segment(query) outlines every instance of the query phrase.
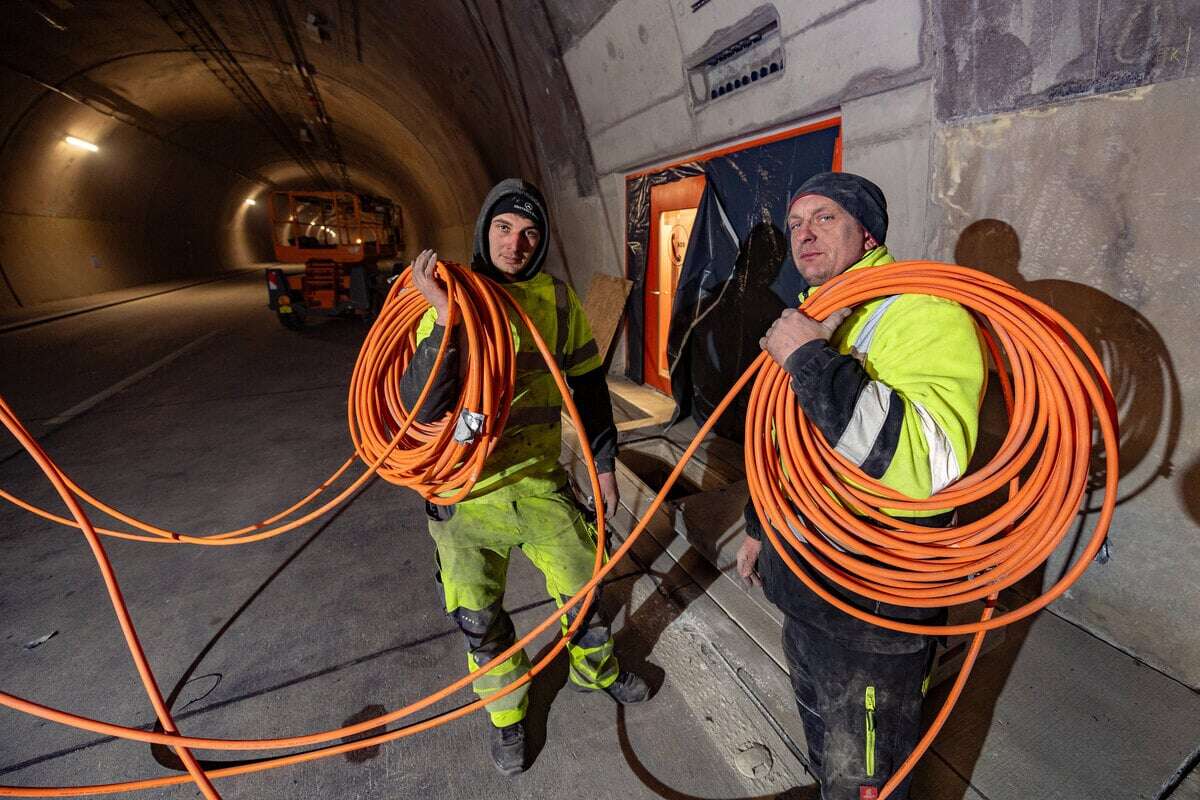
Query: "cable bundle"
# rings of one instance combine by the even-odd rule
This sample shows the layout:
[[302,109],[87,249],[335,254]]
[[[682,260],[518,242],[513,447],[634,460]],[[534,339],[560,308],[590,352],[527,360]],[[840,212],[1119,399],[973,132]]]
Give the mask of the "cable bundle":
[[[515,356],[506,308],[512,302],[497,284],[454,262],[439,262],[438,275],[446,285],[449,298],[449,318],[431,375],[437,374],[451,339],[460,328],[466,334],[465,369],[458,401],[450,417],[428,425],[414,421],[400,399],[400,380],[416,349],[416,327],[430,306],[412,286],[411,270],[407,270],[392,284],[388,298],[362,346],[351,379],[348,408],[350,434],[358,457],[367,464],[380,460],[378,474],[391,483],[412,488],[431,502],[448,506],[466,497],[478,478],[485,462],[502,435],[514,391]],[[483,414],[486,428],[466,443],[455,440],[456,423],[463,411]],[[433,382],[431,377],[414,406],[420,408]]]

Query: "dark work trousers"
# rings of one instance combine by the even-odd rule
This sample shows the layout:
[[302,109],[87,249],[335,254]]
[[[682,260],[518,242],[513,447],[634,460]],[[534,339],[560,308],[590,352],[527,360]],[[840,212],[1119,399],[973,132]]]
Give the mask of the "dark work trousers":
[[[903,762],[918,742],[925,685],[936,639],[887,631],[852,618],[829,606],[828,613],[839,615],[836,636],[825,626],[785,615],[783,642],[793,688],[805,731],[812,769],[821,784],[821,800],[869,800]],[[907,798],[909,779],[891,795],[892,800]],[[855,636],[856,623],[862,626],[861,636]]]
[[[793,574],[765,535],[751,505],[746,506],[747,532],[764,543],[756,564],[767,598],[784,613],[783,644],[796,699],[805,729],[812,769],[822,786],[821,800],[870,800],[909,755],[919,739],[921,710],[936,638],[901,633],[857,619],[823,600]],[[853,606],[881,617],[904,622],[940,626],[946,621],[945,608],[907,608],[871,601],[830,583],[793,551],[792,556],[814,581]],[[909,521],[938,528],[953,523],[953,512]],[[908,787],[906,781],[890,800],[905,800]]]

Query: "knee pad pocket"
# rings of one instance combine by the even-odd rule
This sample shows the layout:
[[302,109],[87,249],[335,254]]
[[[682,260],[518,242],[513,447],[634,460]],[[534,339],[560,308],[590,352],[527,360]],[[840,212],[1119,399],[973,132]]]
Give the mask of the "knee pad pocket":
[[501,600],[482,609],[474,610],[460,607],[451,612],[452,617],[468,641],[468,645],[476,664],[482,666],[515,642],[515,629],[510,618],[501,605]]

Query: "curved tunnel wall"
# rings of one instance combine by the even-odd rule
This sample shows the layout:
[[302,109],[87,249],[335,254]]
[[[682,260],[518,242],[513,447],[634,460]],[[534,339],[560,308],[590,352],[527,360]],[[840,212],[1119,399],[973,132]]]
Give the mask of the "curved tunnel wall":
[[[0,35],[5,55],[0,70],[0,308],[29,305],[176,277],[207,274],[272,258],[266,203],[245,206],[246,196],[264,197],[270,188],[321,188],[294,157],[297,148],[307,151],[332,189],[344,185],[312,103],[300,84],[271,3],[179,2],[81,4],[54,12],[59,31],[29,7],[16,7],[17,21]],[[494,180],[512,173],[531,177],[527,126],[512,119],[514,108],[499,57],[479,47],[483,22],[461,6],[406,9],[390,3],[367,3],[354,30],[331,10],[320,42],[309,38],[302,46],[336,138],[351,188],[391,197],[402,206],[407,256],[426,245],[453,259],[467,260],[477,203]],[[194,53],[171,13],[187,6],[203,14],[237,64],[278,115],[292,143],[288,149],[217,74],[211,52]],[[62,140],[68,134],[96,143],[99,153],[75,149]],[[306,19],[298,5],[290,10],[293,21]]]

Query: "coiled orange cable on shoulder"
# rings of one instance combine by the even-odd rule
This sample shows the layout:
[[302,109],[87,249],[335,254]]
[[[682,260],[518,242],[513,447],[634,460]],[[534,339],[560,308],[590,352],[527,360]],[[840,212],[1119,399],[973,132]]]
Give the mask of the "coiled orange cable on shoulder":
[[[751,369],[758,373],[751,394],[745,437],[745,462],[752,501],[773,546],[795,575],[814,592],[845,613],[882,627],[918,635],[974,634],[968,655],[943,707],[913,753],[885,785],[881,799],[891,794],[931,744],[961,693],[987,631],[1030,616],[1060,596],[1084,572],[1103,544],[1113,513],[1118,475],[1116,406],[1102,364],[1084,337],[1056,310],[975,269],[917,260],[842,274],[815,291],[801,308],[814,319],[881,297],[907,293],[932,295],[955,301],[973,313],[999,376],[1011,425],[1004,440],[987,464],[928,499],[911,499],[869,477],[830,446],[800,410],[787,373],[764,354]],[[1091,469],[1093,421],[1100,432],[1106,462],[1104,500],[1090,538],[1066,573],[1040,596],[1004,614],[993,616],[997,595],[1041,566],[1069,533],[1081,505]],[[862,610],[824,587],[796,562],[792,551],[829,582],[864,597],[898,606],[930,608],[986,601],[980,621],[965,624],[927,625],[897,621]],[[932,530],[887,516],[882,508],[910,511],[958,508],[1004,490],[1009,498],[980,520]]]

